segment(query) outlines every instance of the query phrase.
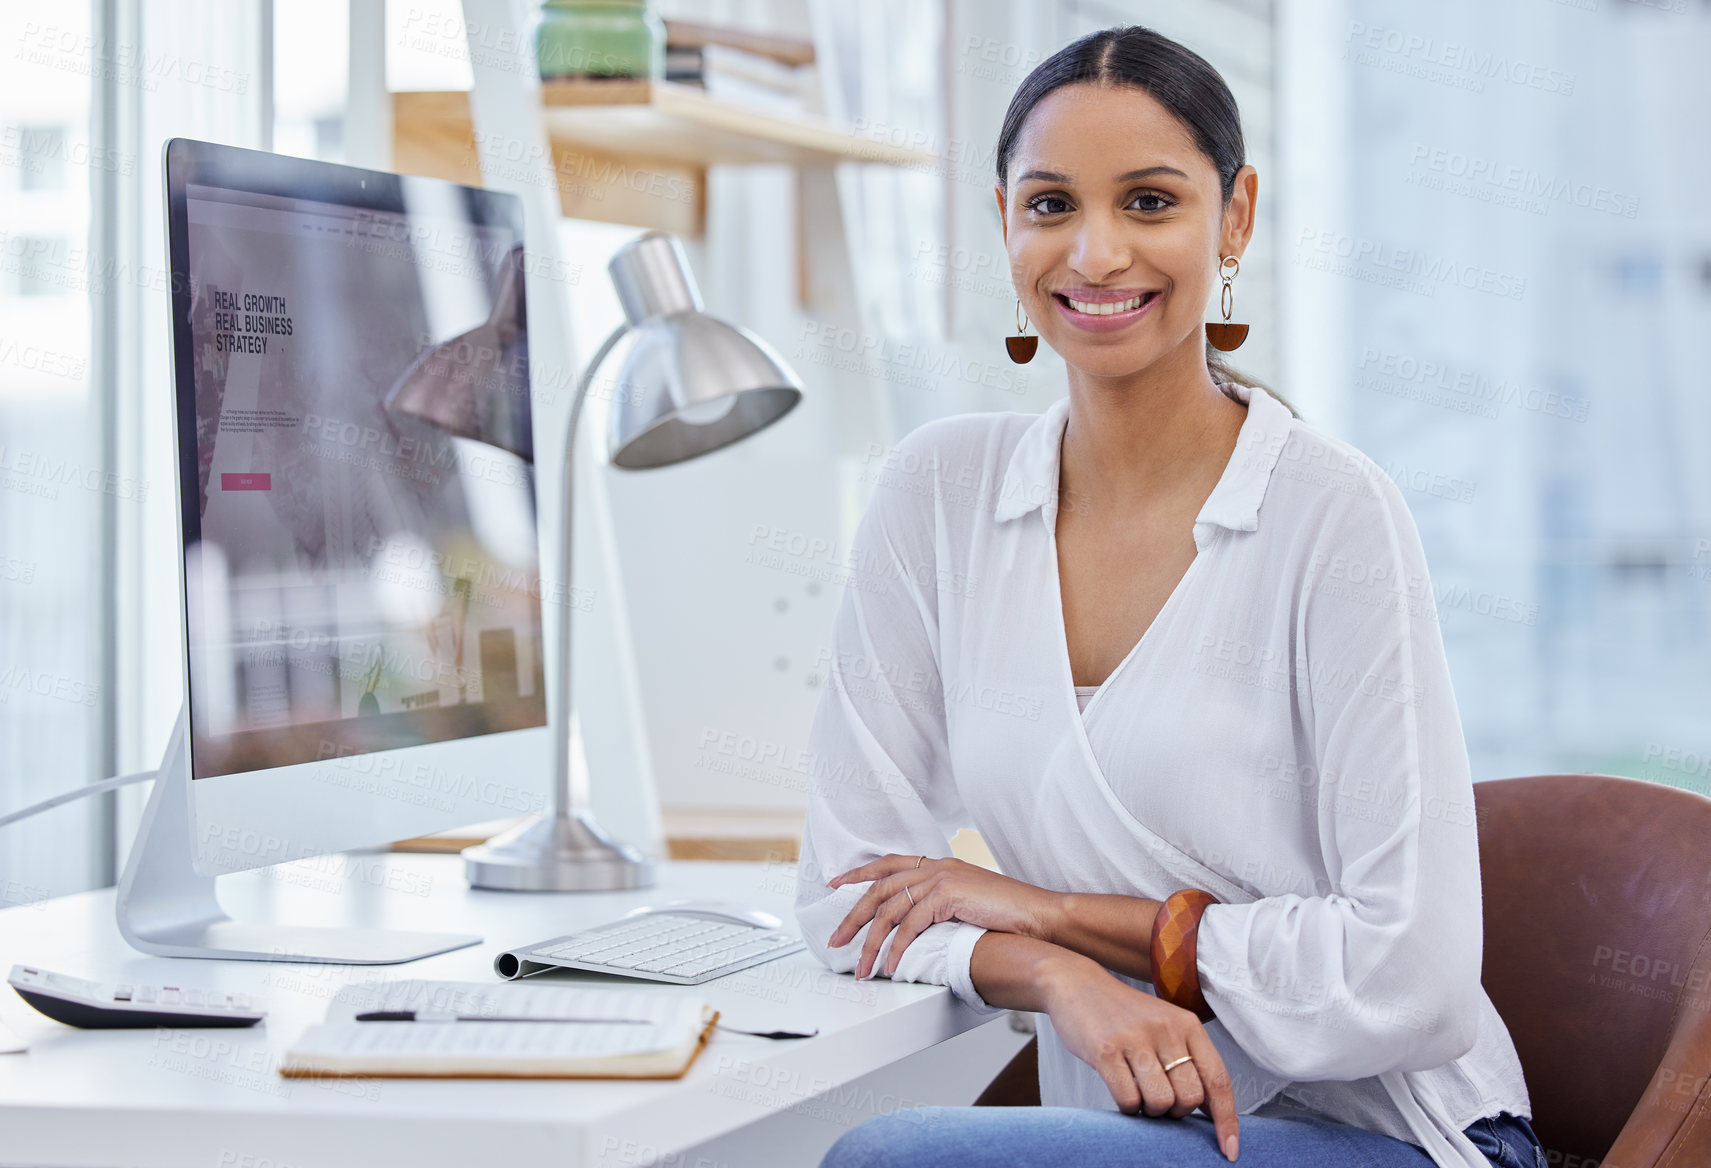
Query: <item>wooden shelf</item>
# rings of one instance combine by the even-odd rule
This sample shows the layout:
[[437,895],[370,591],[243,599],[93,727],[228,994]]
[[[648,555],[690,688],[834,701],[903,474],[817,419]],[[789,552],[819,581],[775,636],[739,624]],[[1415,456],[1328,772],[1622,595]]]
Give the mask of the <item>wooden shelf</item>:
[[799,853],[803,816],[801,812],[786,810],[696,809],[675,808],[663,811],[663,822],[670,855],[672,859],[760,861],[791,864],[796,861]]
[[[799,857],[803,814],[790,810],[670,809],[663,813],[669,859],[680,860],[742,861],[792,865]],[[513,818],[393,843],[391,850],[399,852],[456,852],[484,841],[522,821]],[[997,871],[997,863],[978,832],[963,828],[951,841],[953,855],[970,863]]]
[[491,821],[396,842],[389,847],[392,852],[444,854],[461,852],[465,848],[480,844],[523,822],[523,817]]
[[[794,863],[799,853],[802,813],[789,811],[707,809],[703,810],[668,810],[663,814],[670,859],[758,861]],[[393,843],[390,850],[400,852],[453,853],[483,842],[521,822],[520,818],[493,821]]]
[[[933,169],[937,161],[931,154],[868,140],[823,118],[772,112],[711,97],[696,87],[661,80],[545,82],[540,91],[564,215],[700,235],[705,221],[705,170],[714,165],[786,164],[796,166],[829,166],[843,161]],[[400,172],[444,178],[470,185],[481,185],[481,157],[476,148],[466,91],[394,93],[394,166]],[[505,167],[507,151],[498,143],[490,153],[492,167]]]
[[668,82],[642,81],[562,81],[543,84],[542,96],[552,137],[613,153],[652,157],[705,165],[771,163],[826,165],[845,161],[900,165],[931,166],[935,159],[929,154],[871,141],[819,117],[777,113],[714,98],[696,86]]

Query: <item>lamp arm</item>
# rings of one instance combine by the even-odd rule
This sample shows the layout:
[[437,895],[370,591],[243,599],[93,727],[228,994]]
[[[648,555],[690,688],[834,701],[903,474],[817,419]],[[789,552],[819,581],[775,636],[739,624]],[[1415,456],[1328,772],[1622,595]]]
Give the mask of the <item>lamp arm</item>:
[[590,809],[591,798],[586,775],[575,781],[571,744],[571,720],[574,707],[572,691],[572,615],[574,610],[573,573],[575,469],[575,445],[584,402],[596,371],[619,341],[631,330],[627,322],[613,331],[595,352],[579,378],[570,408],[562,467],[563,482],[559,581],[564,595],[558,630],[558,715],[554,729],[555,758],[554,817],[565,818]]

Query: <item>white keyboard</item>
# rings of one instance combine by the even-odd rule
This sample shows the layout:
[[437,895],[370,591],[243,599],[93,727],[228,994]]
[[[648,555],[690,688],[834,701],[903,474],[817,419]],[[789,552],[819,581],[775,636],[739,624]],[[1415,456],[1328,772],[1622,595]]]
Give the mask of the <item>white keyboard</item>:
[[662,911],[622,920],[498,955],[495,971],[509,979],[540,971],[544,967],[571,968],[677,984],[697,984],[802,950],[804,942],[787,932],[682,912]]

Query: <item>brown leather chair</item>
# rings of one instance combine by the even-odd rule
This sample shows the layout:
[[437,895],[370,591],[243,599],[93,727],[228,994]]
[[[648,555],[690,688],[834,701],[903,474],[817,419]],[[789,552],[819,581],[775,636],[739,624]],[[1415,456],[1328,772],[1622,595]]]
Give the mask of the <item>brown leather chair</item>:
[[[1547,1151],[1550,1168],[1711,1168],[1711,800],[1687,791],[1633,779],[1598,775],[1549,775],[1475,784],[1484,898],[1484,986],[1510,1031],[1523,1066],[1533,1109],[1533,1126]],[[1037,1057],[1032,1041],[982,1094],[976,1105],[1038,1104]]]

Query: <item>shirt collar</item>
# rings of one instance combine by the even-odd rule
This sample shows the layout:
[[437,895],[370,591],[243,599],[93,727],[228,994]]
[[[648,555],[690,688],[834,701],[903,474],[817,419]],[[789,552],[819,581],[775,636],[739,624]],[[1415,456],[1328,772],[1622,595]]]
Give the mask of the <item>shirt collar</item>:
[[[1257,530],[1259,509],[1293,419],[1287,407],[1269,393],[1237,383],[1227,383],[1230,392],[1249,406],[1235,449],[1220,478],[1198,514],[1194,530],[1197,546],[1210,534],[1210,527],[1221,527],[1236,531]],[[1010,457],[994,514],[997,522],[1005,522],[1042,507],[1048,509],[1048,520],[1056,520],[1062,439],[1068,418],[1069,398],[1057,399],[1029,426]]]

